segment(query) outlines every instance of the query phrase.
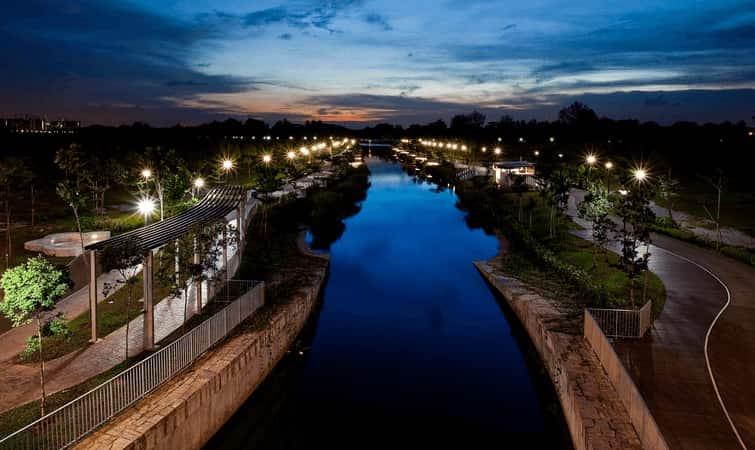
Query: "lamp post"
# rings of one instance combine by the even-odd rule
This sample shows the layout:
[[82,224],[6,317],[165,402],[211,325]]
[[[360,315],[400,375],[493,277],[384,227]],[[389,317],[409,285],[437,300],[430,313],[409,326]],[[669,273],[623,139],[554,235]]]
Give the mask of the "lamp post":
[[611,161],[607,161],[604,166],[606,170],[606,174],[607,192],[609,196],[610,194],[611,173],[610,173],[613,167],[613,163]]
[[199,177],[193,181],[192,197],[195,198],[198,192],[205,186],[205,182],[203,178]]
[[227,184],[228,179],[228,175],[230,171],[232,171],[235,165],[233,160],[229,158],[224,158],[221,162],[221,169],[223,170],[224,174],[224,182],[226,182]]

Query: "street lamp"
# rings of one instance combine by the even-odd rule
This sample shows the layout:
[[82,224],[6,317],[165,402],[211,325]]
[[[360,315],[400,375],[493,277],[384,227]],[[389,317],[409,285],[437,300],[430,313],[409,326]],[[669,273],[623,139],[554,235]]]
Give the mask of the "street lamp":
[[152,174],[151,170],[148,168],[146,168],[141,171],[141,175],[145,180],[149,180],[147,179],[151,178]]
[[642,167],[638,167],[633,170],[632,174],[635,180],[639,183],[641,183],[645,181],[648,177],[648,173],[646,169]]
[[610,191],[611,176],[610,172],[613,167],[613,163],[611,161],[607,161],[604,166],[606,170],[607,187],[607,191],[610,196],[611,189]]
[[269,164],[272,160],[272,156],[270,154],[266,154],[262,156],[262,160],[265,164]]
[[205,181],[203,178],[199,177],[193,181],[193,185],[194,189],[192,191],[192,195],[193,199],[195,197],[197,192],[205,186]]
[[497,147],[497,148],[494,149],[494,153],[497,155],[500,155],[501,153],[501,149]]
[[234,162],[232,159],[225,157],[221,162],[221,167],[225,174],[224,175],[224,180],[227,182],[229,172],[234,169]]
[[540,152],[537,150],[534,151],[534,156],[537,157],[540,155]]
[[482,147],[481,151],[484,153],[487,152],[487,147]]
[[593,166],[597,161],[597,157],[593,154],[591,153],[586,156],[586,162],[589,166]]
[[137,204],[137,208],[138,212],[144,216],[144,222],[146,226],[149,222],[149,218],[150,219],[155,210],[155,200],[149,197],[144,197],[139,200]]
[[294,151],[291,151],[287,152],[287,158],[290,160],[294,160],[296,157],[296,153]]

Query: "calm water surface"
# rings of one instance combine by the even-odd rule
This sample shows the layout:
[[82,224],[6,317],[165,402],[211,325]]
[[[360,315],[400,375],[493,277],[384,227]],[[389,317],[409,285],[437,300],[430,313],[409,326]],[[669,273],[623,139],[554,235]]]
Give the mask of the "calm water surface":
[[524,350],[527,346],[519,329],[509,323],[495,297],[472,265],[472,261],[490,258],[497,253],[497,240],[465,225],[464,214],[455,207],[456,197],[451,191],[437,192],[435,186],[416,182],[395,163],[368,158],[372,184],[360,213],[347,221],[345,234],[331,247],[331,268],[320,312],[304,332],[298,349],[287,356],[266,382],[207,446],[211,448],[359,448],[385,446],[395,448],[461,445],[467,448],[562,448],[563,432],[553,394]]

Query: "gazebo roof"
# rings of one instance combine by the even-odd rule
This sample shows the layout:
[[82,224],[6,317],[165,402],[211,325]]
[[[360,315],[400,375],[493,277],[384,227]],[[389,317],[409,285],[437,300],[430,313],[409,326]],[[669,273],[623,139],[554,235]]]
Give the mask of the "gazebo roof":
[[241,186],[232,185],[214,188],[210,190],[204,198],[195,206],[175,216],[87,246],[86,250],[101,250],[110,246],[116,245],[134,237],[143,251],[157,248],[176,239],[189,231],[193,226],[224,218],[231,212],[238,208],[241,202],[246,201],[246,190]]

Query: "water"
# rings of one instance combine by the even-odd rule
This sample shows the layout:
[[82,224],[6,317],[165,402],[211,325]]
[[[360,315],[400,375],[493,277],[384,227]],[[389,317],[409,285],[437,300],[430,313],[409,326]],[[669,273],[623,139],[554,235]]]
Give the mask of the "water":
[[320,312],[302,336],[303,356],[297,351],[286,357],[264,384],[207,446],[211,448],[370,448],[384,445],[395,448],[461,445],[465,448],[543,448],[563,448],[564,433],[552,392],[530,357],[525,357],[526,342],[516,324],[512,325],[492,293],[471,263],[497,254],[497,239],[466,226],[463,213],[455,207],[456,197],[451,191],[437,192],[433,185],[417,183],[394,163],[368,158],[372,184],[360,213],[347,221],[345,234],[331,247],[331,269]]

